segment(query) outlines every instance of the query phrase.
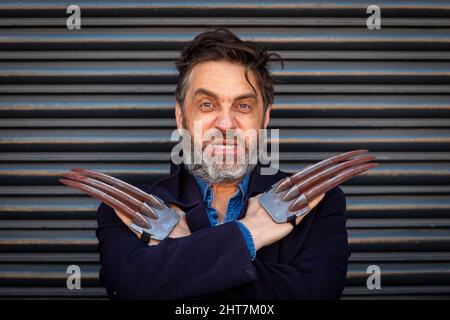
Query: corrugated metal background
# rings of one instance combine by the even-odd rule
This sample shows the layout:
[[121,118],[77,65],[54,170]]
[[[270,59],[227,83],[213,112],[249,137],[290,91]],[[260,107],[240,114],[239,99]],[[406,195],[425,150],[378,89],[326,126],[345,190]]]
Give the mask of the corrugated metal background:
[[[1,1],[0,9],[0,298],[7,298],[105,298],[105,292],[98,282],[98,259],[94,232],[97,201],[59,184],[57,178],[71,167],[84,167],[108,173],[136,184],[149,183],[167,173],[174,106],[173,92],[176,74],[173,64],[179,50],[198,33],[210,26],[226,26],[243,38],[255,41],[279,53],[287,60],[285,71],[274,65],[274,74],[280,83],[276,87],[276,100],[271,127],[281,127],[282,169],[295,170],[336,153],[357,148],[369,148],[379,160],[381,166],[343,185],[348,201],[349,231],[352,251],[345,298],[450,297],[450,1],[242,1],[190,2],[170,1],[77,1]],[[66,7],[77,3],[82,9],[82,30],[66,30]],[[83,277],[81,290],[66,290],[66,267],[72,264],[80,265]],[[366,29],[366,9],[369,4],[378,4],[382,11],[382,30]],[[382,290],[366,289],[367,267],[374,263],[382,269]]]

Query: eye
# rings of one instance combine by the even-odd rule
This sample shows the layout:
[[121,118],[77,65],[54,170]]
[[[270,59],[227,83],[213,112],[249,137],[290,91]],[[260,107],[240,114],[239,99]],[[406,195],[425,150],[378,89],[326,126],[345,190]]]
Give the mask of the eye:
[[247,104],[243,103],[242,103],[238,105],[238,110],[241,111],[249,111],[251,110],[251,106]]
[[214,107],[212,103],[208,102],[205,102],[203,103],[199,106],[203,109],[212,109]]

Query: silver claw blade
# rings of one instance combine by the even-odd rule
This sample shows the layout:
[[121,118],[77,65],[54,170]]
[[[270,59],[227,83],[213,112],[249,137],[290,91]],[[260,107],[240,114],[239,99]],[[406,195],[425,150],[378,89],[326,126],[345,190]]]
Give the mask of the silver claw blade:
[[355,176],[375,167],[377,163],[367,163],[376,158],[372,156],[364,156],[349,160],[351,157],[358,156],[369,150],[355,150],[326,159],[314,165],[309,166],[298,173],[286,178],[275,184],[258,198],[261,205],[270,215],[275,222],[280,223],[285,223],[293,216],[301,216],[306,214],[312,210],[309,206],[310,201],[314,200],[319,195],[327,192],[336,186]]
[[[137,188],[117,179],[97,172],[81,169],[76,169],[71,173],[65,174],[66,179],[60,179],[60,182],[68,186],[82,191],[103,202],[114,209],[119,211],[124,214],[134,222],[130,226],[133,230],[141,232],[145,231],[150,234],[153,239],[160,240],[165,239],[180,220],[178,213],[163,203],[165,202],[155,195],[148,194]],[[114,186],[123,186],[119,190],[106,184],[112,180]],[[144,213],[139,211],[148,207],[151,211]],[[89,174],[93,179],[83,176],[83,172]],[[100,176],[102,181],[94,180]],[[148,200],[146,203],[142,203],[142,199]],[[156,204],[150,208],[149,203]],[[155,220],[152,216],[158,217]],[[134,197],[139,196],[139,200]]]

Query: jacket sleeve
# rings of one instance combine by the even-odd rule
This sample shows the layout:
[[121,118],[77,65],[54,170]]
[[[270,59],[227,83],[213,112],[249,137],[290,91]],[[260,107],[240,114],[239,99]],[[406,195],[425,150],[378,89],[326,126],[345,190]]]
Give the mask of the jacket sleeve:
[[102,203],[99,207],[97,213],[98,227],[96,231],[101,261],[100,279],[106,287],[109,297],[113,299],[176,299],[193,297],[224,290],[258,278],[240,230],[236,223],[226,223],[213,228],[202,229],[189,236],[175,239],[166,238],[155,246],[149,246],[135,236],[129,229],[116,215],[112,208]]
[[251,296],[252,292],[257,294],[257,299],[339,299],[345,286],[348,260],[350,253],[347,237],[346,224],[346,204],[345,197],[341,189],[337,187],[329,191],[321,202],[315,209],[311,218],[312,220],[307,230],[300,225],[284,240],[283,247],[295,250],[295,242],[299,242],[301,238],[305,236],[303,244],[297,253],[293,253],[292,260],[285,264],[263,262],[258,259],[258,255],[253,263],[257,271],[258,279],[235,288],[233,296]]

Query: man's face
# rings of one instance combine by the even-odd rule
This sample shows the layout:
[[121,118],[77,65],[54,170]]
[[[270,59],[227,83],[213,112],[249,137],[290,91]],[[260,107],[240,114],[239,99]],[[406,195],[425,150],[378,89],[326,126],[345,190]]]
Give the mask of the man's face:
[[[259,129],[267,127],[270,115],[270,107],[264,112],[262,96],[253,73],[249,71],[247,76],[256,90],[256,94],[245,78],[245,67],[238,64],[225,61],[208,61],[197,64],[192,70],[189,76],[183,111],[177,103],[176,110],[177,127],[187,129],[190,133],[194,144],[201,143],[204,157],[206,153],[216,159],[223,159],[218,163],[203,163],[199,165],[187,165],[187,168],[213,183],[217,183],[238,180],[253,167],[248,161],[248,155],[244,164],[237,160],[238,153],[245,148],[247,156],[250,147],[255,147],[257,136],[245,135],[245,146],[239,145],[239,139],[227,139],[227,134],[255,131],[257,133]],[[213,139],[204,135],[210,129],[219,131],[223,133],[223,139]],[[200,126],[202,131],[194,130],[194,125]]]

